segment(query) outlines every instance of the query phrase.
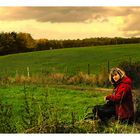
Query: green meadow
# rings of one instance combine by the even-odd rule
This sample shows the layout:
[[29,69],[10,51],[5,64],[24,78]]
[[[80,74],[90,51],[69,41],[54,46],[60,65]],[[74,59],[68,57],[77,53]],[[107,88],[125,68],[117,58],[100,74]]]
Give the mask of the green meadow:
[[[76,122],[83,123],[86,113],[86,109],[95,105],[104,103],[103,97],[108,94],[108,91],[98,91],[94,89],[94,87],[83,85],[76,89],[74,85],[65,85],[65,88],[55,85],[34,84],[29,82],[15,83],[13,84],[5,82],[0,85],[0,107],[5,109],[1,109],[0,116],[0,133],[10,133],[12,132],[23,133],[27,130],[32,128],[39,127],[41,132],[46,132],[40,129],[45,123],[49,130],[56,128],[51,131],[47,131],[50,133],[53,132],[57,132],[56,129],[58,129],[59,123],[67,128],[67,126],[72,125],[72,129],[68,130],[67,132],[75,132],[79,133],[83,132],[88,133],[135,133],[140,132],[140,130],[133,127],[124,127],[114,124],[106,129],[107,128],[100,128],[95,124],[78,124],[78,128],[75,128]],[[125,60],[134,61],[140,61],[140,44],[123,44],[121,45],[98,46],[92,47],[76,48],[72,48],[53,50],[41,51],[8,55],[4,56],[0,56],[0,77],[10,76],[23,75],[27,76],[27,67],[29,67],[30,75],[35,74],[41,74],[42,72],[51,73],[65,73],[69,75],[76,74],[77,70],[87,73],[87,68],[90,64],[90,73],[95,74],[99,73],[102,68],[108,68],[108,60],[110,67],[117,66],[121,62]],[[9,124],[13,128],[17,130],[8,128]],[[33,129],[33,132],[40,132]],[[42,118],[45,116],[45,119]],[[82,89],[86,87],[86,89]],[[11,107],[9,110],[9,106]]]
[[110,67],[118,65],[121,61],[131,59],[132,61],[139,60],[140,60],[140,44],[123,44],[119,45],[99,46],[90,47],[76,48],[61,49],[55,50],[40,51],[36,52],[22,53],[3,56],[0,57],[0,75],[3,76],[10,76],[15,76],[17,73],[26,75],[27,73],[27,68],[28,66],[31,74],[35,73],[48,72],[56,72],[71,74],[75,74],[77,70],[80,71],[87,72],[88,63],[90,66],[90,72],[94,74],[94,73],[98,73],[101,69],[102,67],[107,68],[108,62],[109,60]]
[[[22,125],[22,120],[23,106],[25,107],[24,99],[25,95],[26,92],[27,96],[27,99],[29,103],[32,110],[36,112],[35,115],[39,114],[42,110],[41,105],[44,100],[45,104],[49,107],[49,116],[52,116],[48,119],[48,123],[55,120],[56,118],[55,113],[57,113],[58,120],[66,124],[71,124],[72,117],[71,114],[74,113],[75,121],[79,121],[84,120],[84,118],[86,114],[89,110],[87,110],[88,108],[97,104],[101,104],[104,103],[103,98],[106,93],[105,92],[91,91],[84,91],[68,89],[46,87],[34,85],[23,85],[25,86],[19,85],[21,86],[13,85],[15,86],[2,87],[0,88],[0,92],[1,100],[3,104],[7,104],[12,106],[12,124],[16,125],[17,132],[21,133],[24,129]],[[30,98],[33,98],[35,102],[32,109],[31,102],[32,104],[32,99]],[[41,115],[38,115],[38,122],[40,121],[39,119]],[[47,94],[47,98],[45,97],[45,93]]]

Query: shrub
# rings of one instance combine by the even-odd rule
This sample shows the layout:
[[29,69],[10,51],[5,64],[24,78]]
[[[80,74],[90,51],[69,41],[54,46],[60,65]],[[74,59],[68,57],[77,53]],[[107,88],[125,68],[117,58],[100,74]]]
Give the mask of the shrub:
[[22,75],[17,75],[15,78],[15,82],[17,83],[21,83],[30,82],[30,77],[29,77]]
[[140,61],[134,62],[128,61],[124,61],[120,63],[119,66],[121,68],[127,73],[125,74],[131,78],[133,83],[133,87],[138,88],[140,84]]
[[62,73],[51,73],[53,74],[49,74],[48,77],[50,79],[58,83],[62,83],[65,78],[65,75]]
[[76,84],[74,85],[79,84],[93,85],[97,82],[96,80],[96,76],[95,75],[91,76],[85,73],[81,72],[80,71],[77,75],[71,76],[68,77],[66,82],[68,83],[66,84]]
[[67,79],[67,83],[70,84],[75,84],[76,85],[77,84],[84,83],[86,76],[85,77],[84,73],[80,72],[78,74],[73,76],[69,76]]
[[87,78],[86,83],[89,85],[97,85],[98,83],[98,76],[96,75],[91,75]]
[[98,76],[98,86],[103,87],[107,87],[109,85],[108,74],[109,73],[100,73]]
[[8,77],[0,77],[0,84],[1,86],[6,85],[10,84],[9,83]]

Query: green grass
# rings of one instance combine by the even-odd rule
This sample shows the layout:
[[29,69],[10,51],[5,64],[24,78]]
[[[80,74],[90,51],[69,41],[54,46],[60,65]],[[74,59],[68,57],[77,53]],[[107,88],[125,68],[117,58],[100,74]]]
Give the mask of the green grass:
[[42,71],[66,72],[69,74],[75,73],[78,70],[85,72],[87,72],[87,67],[89,63],[90,65],[90,69],[91,73],[98,73],[102,66],[103,67],[107,68],[108,59],[110,62],[110,67],[112,67],[118,65],[121,61],[129,59],[131,57],[132,61],[139,60],[140,60],[140,44],[124,44],[120,45],[100,46],[91,47],[75,48],[52,50],[42,51],[25,53],[15,54],[3,56],[0,56],[0,69],[1,67],[0,74],[1,76],[8,75],[13,75],[13,76],[17,73],[27,75],[27,67],[31,68],[30,69],[31,74],[35,73],[39,73]]
[[[36,99],[36,104],[33,105],[31,109],[35,109],[35,113],[36,115],[40,114],[40,111],[43,111],[45,114],[44,110],[36,108],[36,106],[40,107],[39,106],[43,103],[44,99],[47,106],[48,106],[47,110],[49,110],[49,119],[47,119],[47,123],[48,123],[47,127],[52,126],[51,129],[55,127],[55,121],[57,116],[57,122],[59,122],[65,126],[69,126],[69,128],[67,127],[66,129],[69,134],[69,132],[74,133],[72,132],[81,133],[140,133],[139,124],[136,124],[133,126],[122,125],[112,121],[109,122],[108,126],[102,125],[97,121],[99,120],[91,121],[85,121],[83,120],[87,112],[86,112],[85,112],[88,107],[91,106],[104,103],[103,98],[108,93],[106,92],[99,92],[92,90],[94,91],[84,91],[68,89],[54,88],[46,86],[47,87],[35,85],[16,85],[10,86],[10,85],[6,87],[4,87],[4,86],[0,88],[0,97],[2,102],[7,104],[12,105],[13,112],[12,117],[12,123],[16,126],[17,130],[17,133],[22,133],[26,132],[31,133],[37,133],[41,132],[43,133],[47,133],[40,129],[40,128],[37,123],[32,127],[28,127],[27,129],[23,128],[23,123],[21,118],[21,114],[23,113],[21,109],[23,107],[24,103],[24,96],[25,90],[27,95],[29,103],[31,103],[31,97],[34,96],[35,101]],[[73,128],[72,126],[72,113],[74,114],[75,122],[75,124]],[[48,94],[47,99],[46,101],[44,96],[46,92]],[[87,111],[91,113],[91,108]],[[34,129],[38,127],[39,129],[37,132],[36,129]],[[44,122],[42,123],[46,126]]]
[[[42,103],[44,98],[43,93],[47,92],[48,94],[47,101],[46,99],[46,104],[47,104],[52,108],[52,112],[55,113],[56,109],[57,111],[59,120],[64,123],[69,124],[71,123],[71,113],[73,112],[75,115],[76,121],[79,121],[83,119],[86,114],[85,110],[86,112],[87,107],[92,106],[98,104],[102,104],[103,102],[103,97],[105,94],[106,93],[94,92],[86,92],[68,89],[50,88],[42,87],[34,85],[27,85],[25,89],[29,100],[31,96],[34,96],[37,102],[37,106],[38,106]],[[22,132],[21,112],[21,108],[24,103],[23,96],[24,98],[24,86],[11,86],[7,87],[1,87],[0,89],[0,93],[1,99],[3,102],[13,106],[13,123],[16,124],[16,125],[18,132]],[[50,115],[50,119],[56,119],[51,117]]]
[[[75,73],[78,69],[81,71],[87,72],[87,65],[90,64],[90,68],[91,73],[98,73],[102,66],[107,68],[107,61],[110,60],[110,67],[118,65],[121,61],[129,59],[131,57],[132,61],[140,60],[140,44],[122,44],[124,45],[100,46],[94,47],[74,48],[54,50],[43,51],[24,53],[8,55],[4,56],[0,56],[0,76],[11,75],[13,76],[17,74],[22,74],[27,75],[27,67],[29,67],[31,74],[37,73],[41,73],[41,71],[60,72],[66,72],[67,67],[67,73],[70,74]],[[48,87],[39,86],[35,85],[26,85],[26,88],[24,89],[24,85],[11,85],[7,86],[0,86],[0,99],[7,104],[11,104],[13,107],[13,123],[17,126],[18,132],[22,132],[21,115],[21,108],[24,103],[24,91],[26,89],[26,92],[29,98],[28,99],[30,102],[30,96],[34,96],[37,102],[37,107],[43,102],[44,98],[43,93],[48,93],[46,104],[48,104],[51,108],[53,113],[58,112],[58,117],[62,122],[70,124],[72,116],[71,117],[72,112],[74,113],[77,121],[82,120],[86,113],[85,112],[88,106],[92,106],[103,103],[103,97],[108,93],[94,91],[90,90],[91,91],[84,91],[68,89],[68,88],[64,89]]]

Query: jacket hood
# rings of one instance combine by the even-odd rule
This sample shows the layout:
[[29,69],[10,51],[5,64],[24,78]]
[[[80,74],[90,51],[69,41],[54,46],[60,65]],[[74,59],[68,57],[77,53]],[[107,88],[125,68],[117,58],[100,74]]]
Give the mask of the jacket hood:
[[132,82],[132,80],[128,77],[126,76],[122,78],[120,82],[121,83],[130,84],[131,86]]

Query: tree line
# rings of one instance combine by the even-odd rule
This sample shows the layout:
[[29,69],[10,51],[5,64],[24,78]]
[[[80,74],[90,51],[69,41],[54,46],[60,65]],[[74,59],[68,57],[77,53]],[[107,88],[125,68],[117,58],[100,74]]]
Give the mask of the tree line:
[[30,33],[21,33],[23,32],[18,33],[14,32],[1,32],[0,35],[0,55],[3,55],[16,53],[27,52],[45,50],[58,49],[65,48],[82,47],[93,46],[110,45],[121,44],[125,44],[140,43],[140,38],[133,37],[129,38],[115,37],[114,38],[104,37],[88,38],[82,39],[76,39],[70,40],[72,39],[62,40],[57,40],[39,39],[33,39]]

